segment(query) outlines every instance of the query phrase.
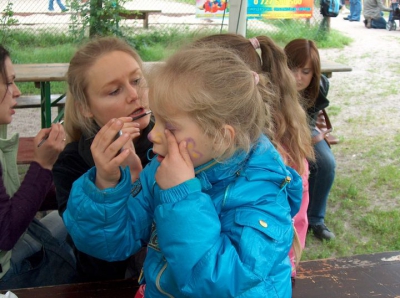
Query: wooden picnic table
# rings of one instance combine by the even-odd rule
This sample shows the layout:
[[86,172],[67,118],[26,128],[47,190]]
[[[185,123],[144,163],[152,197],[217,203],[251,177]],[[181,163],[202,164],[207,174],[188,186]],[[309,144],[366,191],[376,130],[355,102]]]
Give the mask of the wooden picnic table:
[[388,252],[360,255],[348,257],[318,260],[301,262],[299,268],[293,293],[293,298],[330,298],[353,297],[385,297],[400,298],[400,251]]
[[[69,66],[69,63],[49,63],[47,64],[14,64],[16,75],[16,82],[33,82],[37,88],[40,88],[41,98],[41,108],[42,128],[46,127],[50,127],[52,122],[55,121],[52,117],[51,112],[51,108],[57,104],[51,101],[51,83],[64,81],[66,80],[65,76]],[[352,68],[348,66],[332,61],[322,59],[321,66],[322,72],[329,77],[331,77],[333,72],[347,72],[352,70]],[[161,62],[144,62],[144,67],[145,71],[154,65]],[[56,117],[57,121],[61,119]]]
[[[292,298],[311,298],[374,297],[389,297],[396,298],[400,297],[400,251],[395,251],[340,258],[326,259],[301,262],[297,275],[296,282],[293,292]],[[33,297],[38,298],[101,297],[133,298],[138,286],[136,280],[116,280],[114,281],[109,281],[31,288],[10,290],[20,298],[29,298]],[[0,293],[5,293],[6,291],[0,289]]]

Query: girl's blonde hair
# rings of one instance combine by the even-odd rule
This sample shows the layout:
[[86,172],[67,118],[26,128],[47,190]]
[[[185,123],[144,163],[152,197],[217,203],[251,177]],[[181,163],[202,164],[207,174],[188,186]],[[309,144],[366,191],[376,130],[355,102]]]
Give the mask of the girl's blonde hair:
[[[270,121],[270,107],[264,99],[273,96],[272,91],[265,87],[268,79],[262,76],[257,77],[239,57],[232,52],[222,48],[198,47],[196,48],[183,48],[170,57],[163,65],[153,68],[148,80],[150,91],[149,96],[151,108],[168,121],[170,116],[180,112],[187,113],[204,131],[207,136],[214,138],[217,150],[223,149],[219,161],[229,157],[238,149],[248,151],[262,133],[269,133]],[[225,124],[233,126],[235,133],[234,138],[230,139],[223,128]],[[221,144],[231,144],[225,147]],[[258,79],[263,82],[257,84]]]
[[285,53],[273,40],[266,36],[259,36],[255,37],[260,50],[260,56],[251,41],[240,35],[228,33],[229,34],[219,34],[203,37],[194,42],[192,46],[222,47],[233,51],[249,66],[251,70],[268,77],[269,88],[273,88],[274,96],[270,96],[265,99],[270,105],[273,118],[272,135],[270,135],[272,141],[288,165],[295,167],[301,175],[305,172],[304,159],[314,160],[314,153],[311,138],[311,134],[307,120],[307,116],[300,101],[299,95],[296,89],[296,82],[287,64],[287,59]]
[[87,94],[88,83],[90,79],[88,76],[89,70],[96,62],[100,58],[106,54],[116,51],[124,52],[134,58],[141,69],[142,67],[142,60],[135,50],[127,43],[122,39],[114,37],[103,37],[91,40],[81,48],[77,50],[70,62],[69,68],[67,74],[67,78],[68,88],[65,109],[65,118],[64,125],[67,135],[68,141],[78,141],[82,134],[86,136],[94,136],[98,129],[97,125],[92,118],[85,117],[82,112],[89,108],[89,100]]

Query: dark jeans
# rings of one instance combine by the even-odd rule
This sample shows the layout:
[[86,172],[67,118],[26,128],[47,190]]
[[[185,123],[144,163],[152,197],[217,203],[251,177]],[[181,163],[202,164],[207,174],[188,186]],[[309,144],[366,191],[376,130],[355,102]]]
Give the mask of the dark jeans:
[[[309,204],[307,212],[309,224],[320,224],[324,223],[327,203],[330,191],[334,181],[335,175],[335,168],[336,166],[335,159],[331,150],[325,140],[322,140],[314,145],[316,159],[315,163],[310,162],[309,191]],[[318,135],[318,131],[314,128],[313,132],[313,136]]]

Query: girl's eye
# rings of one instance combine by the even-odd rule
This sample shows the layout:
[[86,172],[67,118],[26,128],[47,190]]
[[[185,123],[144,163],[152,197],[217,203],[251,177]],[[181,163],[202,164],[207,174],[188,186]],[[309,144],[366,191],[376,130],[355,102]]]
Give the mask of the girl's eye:
[[118,88],[113,91],[108,94],[114,96],[116,95],[120,92],[120,88]]
[[306,75],[310,73],[310,71],[309,70],[305,70],[304,69],[303,74],[307,74]]

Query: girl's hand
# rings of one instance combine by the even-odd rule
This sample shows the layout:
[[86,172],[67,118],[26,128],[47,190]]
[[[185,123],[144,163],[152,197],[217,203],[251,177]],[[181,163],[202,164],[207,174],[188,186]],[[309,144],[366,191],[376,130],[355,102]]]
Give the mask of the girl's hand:
[[[65,140],[66,136],[65,133],[64,128],[61,124],[57,123],[58,124],[52,124],[51,128],[41,129],[37,135],[34,139],[34,154],[33,161],[37,162],[44,168],[51,170],[58,157],[59,153],[64,149],[65,145]],[[47,138],[43,143],[42,140],[47,137]],[[37,146],[41,143],[40,147]]]
[[[91,151],[96,167],[96,186],[101,189],[112,187],[115,187],[119,182],[121,174],[119,167],[127,165],[134,167],[138,165],[138,158],[133,149],[132,136],[130,132],[124,132],[121,136],[117,137],[119,131],[123,129],[125,123],[120,119],[111,119],[107,124],[102,127],[95,137],[91,146]],[[141,171],[141,164],[139,158],[140,169]]]
[[194,167],[187,149],[187,145],[186,141],[183,141],[178,144],[175,137],[169,130],[165,130],[166,137],[168,146],[168,153],[162,161],[156,173],[156,181],[161,189],[167,189],[173,187],[182,183],[195,177]]
[[123,150],[128,150],[129,152],[128,156],[123,164],[123,166],[129,166],[131,175],[131,179],[134,183],[139,177],[141,170],[142,172],[143,167],[141,163],[141,161],[138,155],[136,154],[135,149],[133,142],[129,142],[124,148]]

